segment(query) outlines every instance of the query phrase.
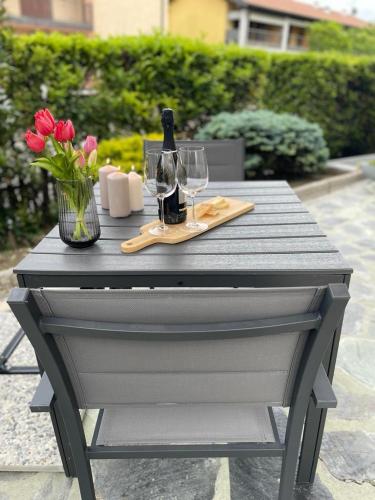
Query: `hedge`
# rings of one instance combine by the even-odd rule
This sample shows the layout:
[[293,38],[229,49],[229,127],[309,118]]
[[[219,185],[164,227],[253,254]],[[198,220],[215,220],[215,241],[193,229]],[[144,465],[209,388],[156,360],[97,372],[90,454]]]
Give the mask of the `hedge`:
[[225,112],[217,115],[197,133],[196,138],[204,140],[215,139],[232,139],[244,137],[245,143],[245,158],[246,178],[252,178],[256,177],[265,178],[270,177],[290,179],[319,173],[324,167],[328,158],[328,150],[320,127],[294,115],[286,114],[277,114],[273,112],[263,110],[232,113]]
[[346,56],[338,54],[325,54],[307,53],[302,55],[278,54],[272,56],[262,105],[277,112],[286,112],[295,113],[309,121],[318,123],[323,129],[332,157],[354,155],[369,152],[375,150],[375,135],[373,131],[375,127],[375,58]]
[[[205,117],[223,110],[239,109],[247,104],[259,102],[263,89],[268,63],[268,56],[260,51],[244,51],[234,46],[210,46],[201,42],[160,36],[121,37],[105,40],[77,35],[66,36],[58,34],[48,35],[39,33],[35,35],[8,37],[8,45],[11,56],[9,63],[12,67],[8,81],[7,92],[18,112],[17,121],[22,127],[29,123],[33,114],[39,107],[47,105],[59,116],[71,117],[78,129],[105,138],[123,131],[152,132],[160,130],[160,110],[167,105],[177,111],[176,122],[181,129],[193,126]],[[43,101],[41,86],[46,90],[47,98]]]
[[[284,54],[270,54],[230,45],[207,45],[202,42],[158,35],[134,37],[122,37],[103,40],[76,35],[66,36],[58,34],[48,35],[40,33],[29,36],[6,36],[5,50],[9,67],[6,77],[1,77],[0,88],[4,85],[7,96],[13,107],[11,130],[23,129],[30,124],[31,115],[40,107],[47,105],[60,116],[71,117],[79,130],[107,138],[131,132],[143,133],[160,131],[159,112],[164,105],[176,109],[176,122],[180,131],[192,133],[211,116],[223,111],[235,111],[251,105],[270,109],[274,111],[295,113],[321,126],[333,156],[364,153],[373,149],[375,140],[371,138],[369,132],[375,126],[375,59],[324,53]],[[4,144],[0,135],[0,145]]]

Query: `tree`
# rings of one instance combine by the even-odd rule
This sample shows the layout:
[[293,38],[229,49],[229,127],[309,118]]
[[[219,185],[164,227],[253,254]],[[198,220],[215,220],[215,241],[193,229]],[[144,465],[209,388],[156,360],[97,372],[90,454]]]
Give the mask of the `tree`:
[[350,34],[348,30],[344,29],[342,25],[334,22],[317,22],[310,25],[308,34],[309,40],[309,46],[312,51],[336,51],[350,53],[352,49],[352,42]]
[[375,55],[375,26],[371,25],[364,28],[346,28],[337,23],[331,22],[317,22],[311,24],[309,28],[309,46],[311,50],[320,52],[325,51],[332,51],[357,55]]

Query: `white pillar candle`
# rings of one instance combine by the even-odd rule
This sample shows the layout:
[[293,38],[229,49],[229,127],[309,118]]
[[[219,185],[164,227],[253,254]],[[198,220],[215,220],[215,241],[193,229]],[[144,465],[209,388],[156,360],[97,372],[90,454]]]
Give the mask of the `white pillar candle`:
[[143,184],[141,176],[136,173],[133,166],[132,171],[128,174],[129,180],[130,207],[132,211],[140,211],[144,209],[144,203]]
[[101,204],[103,209],[109,209],[108,194],[107,177],[112,173],[119,171],[119,167],[117,167],[107,164],[99,169],[100,196],[101,200]]
[[129,182],[128,175],[121,172],[114,172],[107,176],[108,193],[109,209],[111,217],[127,217],[131,212],[130,205],[129,186]]

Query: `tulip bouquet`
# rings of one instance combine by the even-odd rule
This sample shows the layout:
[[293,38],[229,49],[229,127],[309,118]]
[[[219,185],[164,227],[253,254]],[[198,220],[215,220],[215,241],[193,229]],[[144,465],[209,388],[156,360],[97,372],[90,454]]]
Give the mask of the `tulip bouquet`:
[[25,140],[28,147],[35,153],[45,153],[30,164],[46,170],[56,178],[64,196],[64,201],[70,211],[75,214],[75,224],[72,239],[78,241],[84,238],[89,241],[92,237],[85,221],[85,211],[91,200],[92,194],[87,189],[87,185],[95,171],[97,156],[97,145],[96,138],[88,135],[81,148],[75,149],[72,143],[75,136],[74,126],[71,120],[64,121],[62,120],[56,121],[51,112],[47,108],[37,111],[34,116],[35,122],[35,132],[27,130],[25,134]]

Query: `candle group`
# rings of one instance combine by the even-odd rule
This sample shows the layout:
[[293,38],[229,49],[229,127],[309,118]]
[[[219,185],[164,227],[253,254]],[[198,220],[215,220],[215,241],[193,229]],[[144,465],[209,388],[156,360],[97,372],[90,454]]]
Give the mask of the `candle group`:
[[99,169],[99,174],[101,201],[102,207],[109,210],[110,216],[115,217],[128,217],[132,211],[136,212],[144,209],[143,188],[143,184],[141,176],[136,173],[134,169],[128,174],[120,172],[118,167],[107,165]]

